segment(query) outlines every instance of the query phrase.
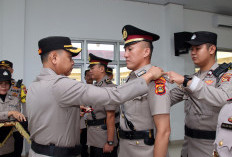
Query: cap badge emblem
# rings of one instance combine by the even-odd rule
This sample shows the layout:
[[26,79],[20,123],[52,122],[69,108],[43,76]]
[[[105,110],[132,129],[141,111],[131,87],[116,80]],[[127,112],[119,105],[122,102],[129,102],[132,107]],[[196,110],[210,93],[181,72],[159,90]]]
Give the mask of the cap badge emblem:
[[123,34],[123,39],[126,40],[128,34],[127,33],[126,29],[124,27]]
[[229,116],[228,121],[232,123],[232,117],[230,117]]
[[191,40],[192,40],[196,39],[196,35],[194,33],[192,37],[191,36]]
[[4,76],[8,76],[8,74],[5,70],[3,74]]
[[42,53],[42,49],[40,48],[38,51],[39,55],[40,54]]

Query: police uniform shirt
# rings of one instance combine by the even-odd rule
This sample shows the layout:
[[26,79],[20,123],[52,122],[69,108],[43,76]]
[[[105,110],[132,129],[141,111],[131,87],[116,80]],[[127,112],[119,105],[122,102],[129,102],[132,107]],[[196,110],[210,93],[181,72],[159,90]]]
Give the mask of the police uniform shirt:
[[23,113],[26,118],[26,107],[25,109],[26,102],[26,98],[27,90],[25,85],[23,84],[20,85],[20,87],[17,87],[17,82],[13,79],[12,78],[11,83],[12,84],[9,91],[10,93],[10,95],[14,96],[19,98],[20,102],[19,100],[19,108],[20,108],[19,112]]
[[[154,115],[163,114],[170,114],[170,101],[168,95],[168,91],[166,79],[162,78],[158,80],[149,83],[149,91],[148,93],[130,100],[125,103],[123,109],[121,108],[125,113],[126,118],[133,123],[134,127],[135,127],[136,131],[141,131],[155,128],[155,125],[153,117]],[[150,146],[144,144],[144,139],[138,140],[134,140],[124,139],[120,138],[120,148],[119,155],[120,157],[129,156],[135,156],[133,157],[140,156],[153,157],[154,145]],[[128,82],[129,82],[143,75],[152,65],[149,64],[133,72],[131,72],[128,78]],[[120,120],[120,126],[122,130],[127,131],[132,131],[126,125],[124,115],[121,110]]]
[[[99,88],[92,85],[88,85],[68,78],[68,77],[56,74],[55,72],[48,68],[42,68],[40,75],[36,79],[30,86],[28,90],[27,97],[27,107],[29,130],[31,134],[31,139],[40,144],[45,145],[55,144],[56,146],[67,147],[73,147],[80,144],[80,114],[79,105],[86,104],[106,105],[111,104],[116,104],[121,103],[136,96],[146,93],[148,89],[145,79],[138,79],[130,84],[119,86],[116,88]],[[138,90],[134,85],[138,85]]]
[[[19,101],[21,101],[17,98],[19,97],[17,97],[10,95],[9,94],[9,90],[6,96],[4,103],[1,98],[0,101],[0,120],[14,120],[14,118],[12,117],[8,117],[8,112],[11,111],[19,111],[20,113],[19,105]],[[8,140],[6,142],[1,148],[0,146],[0,155],[7,154],[8,154],[14,151],[14,140],[13,136],[10,136]]]
[[217,130],[216,139],[214,143],[216,152],[217,152],[220,157],[231,157],[232,155],[232,101],[228,101],[228,104],[224,105],[221,110],[219,114],[218,119]]
[[[230,97],[232,97],[232,79],[229,78],[232,76],[232,71],[230,70],[218,78],[217,78],[211,73],[219,66],[216,62],[209,71],[200,71],[194,74],[191,85],[182,89],[178,87],[171,90],[170,93],[171,103],[174,104],[179,102],[185,99],[185,124],[188,128],[200,130],[211,131],[216,131],[217,120],[218,118],[218,114],[222,106],[226,104],[226,100]],[[188,157],[198,156],[205,157],[211,155],[213,151],[213,140],[200,139],[192,138],[185,136],[185,140],[182,151],[182,157]]]
[[[107,142],[107,130],[102,129],[100,124],[97,126],[88,126],[87,131],[87,145],[97,147],[102,149]],[[101,106],[93,104],[88,104],[95,110],[93,111],[96,116],[96,119],[101,119],[106,118],[107,115],[106,114],[107,111],[115,111],[115,113],[119,111],[119,105],[115,105],[111,104],[105,106]],[[104,77],[103,77],[101,81],[95,83],[95,86],[102,87],[114,87],[117,86],[110,81],[107,75]],[[117,136],[116,131],[115,129],[114,141],[114,145],[116,146],[118,142],[117,140]],[[93,120],[91,113],[88,113],[87,119],[89,120]],[[115,121],[116,119],[116,118],[120,118],[116,116]]]

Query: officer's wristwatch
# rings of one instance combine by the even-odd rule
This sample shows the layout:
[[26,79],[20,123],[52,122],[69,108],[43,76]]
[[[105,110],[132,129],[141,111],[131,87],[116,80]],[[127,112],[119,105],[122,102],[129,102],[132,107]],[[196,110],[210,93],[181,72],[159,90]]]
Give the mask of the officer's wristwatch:
[[187,87],[187,85],[188,81],[192,80],[192,77],[188,75],[184,75],[184,79],[183,86],[186,87]]
[[108,145],[112,146],[114,143],[114,141],[107,141]]

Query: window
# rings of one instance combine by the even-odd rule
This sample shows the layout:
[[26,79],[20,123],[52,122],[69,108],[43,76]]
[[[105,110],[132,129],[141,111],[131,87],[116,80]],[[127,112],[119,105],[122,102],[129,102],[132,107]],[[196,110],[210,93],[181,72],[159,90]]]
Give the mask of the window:
[[223,62],[228,63],[232,62],[232,52],[220,51],[218,51],[217,54],[217,63],[220,64],[225,63]]
[[126,64],[124,56],[125,51],[124,50],[124,46],[121,42],[115,41],[110,42],[108,41],[102,41],[82,40],[72,40],[72,45],[79,48],[82,48],[82,52],[77,56],[73,58],[75,63],[71,74],[69,77],[76,80],[85,82],[84,79],[84,73],[86,69],[88,69],[89,62],[88,57],[89,53],[92,53],[100,57],[101,57],[112,60],[112,62],[110,62],[108,66],[112,68],[113,68],[113,74],[114,76],[112,81],[116,84],[120,84],[125,83],[125,81],[130,72],[130,70],[126,68]]

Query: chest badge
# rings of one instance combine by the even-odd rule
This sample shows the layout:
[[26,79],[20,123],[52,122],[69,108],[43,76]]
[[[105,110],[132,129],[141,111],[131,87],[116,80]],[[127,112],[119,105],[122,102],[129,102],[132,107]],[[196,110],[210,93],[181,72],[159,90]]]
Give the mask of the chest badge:
[[230,117],[229,116],[228,121],[232,123],[232,117]]
[[210,85],[215,81],[212,80],[208,80],[204,82],[208,85]]
[[221,79],[221,82],[229,82],[231,77],[232,77],[232,74],[231,73],[227,73],[223,75]]

